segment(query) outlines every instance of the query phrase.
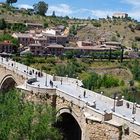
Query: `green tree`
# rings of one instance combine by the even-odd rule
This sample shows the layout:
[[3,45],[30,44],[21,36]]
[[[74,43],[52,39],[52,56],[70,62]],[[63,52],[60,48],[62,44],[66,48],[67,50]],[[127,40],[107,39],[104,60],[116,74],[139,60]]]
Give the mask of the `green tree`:
[[140,81],[140,66],[138,60],[135,60],[133,66],[131,67],[130,68],[133,74],[134,81],[135,80],[136,80]]
[[6,2],[8,5],[12,5],[12,4],[17,2],[17,0],[6,0]]
[[48,9],[48,4],[47,4],[43,1],[39,1],[38,3],[33,5],[35,12],[40,15],[45,16],[46,13]]
[[0,19],[0,29],[2,30],[6,28],[7,26],[7,25],[4,19],[2,19],[4,18]]
[[56,11],[53,11],[52,16],[52,17],[56,17],[55,12]]
[[117,37],[116,36],[112,36],[111,39],[111,41],[116,41],[117,43]]
[[67,20],[69,20],[69,16],[67,16],[63,17]]
[[0,139],[3,140],[9,140],[14,139],[12,140],[17,140],[21,139],[22,140],[26,139],[31,140],[44,140],[49,139],[55,140],[59,140],[63,139],[59,132],[53,125],[56,119],[55,117],[55,113],[54,109],[46,105],[33,104],[24,100],[24,95],[23,95],[17,91],[11,91],[7,93],[1,93],[0,96]]
[[11,27],[13,31],[20,32],[25,32],[27,29],[26,25],[22,23],[14,23],[14,25],[13,23]]
[[6,41],[7,40],[12,42],[10,43],[12,43],[16,46],[18,47],[19,46],[19,42],[18,39],[14,38],[9,34],[3,34],[5,35],[1,35],[0,38],[0,42]]
[[112,87],[116,87],[120,85],[119,84],[122,82],[118,81],[120,80],[116,78],[111,75],[104,74],[103,76],[96,74],[98,73],[93,72],[91,73],[87,73],[85,77],[84,77],[82,81],[83,81],[84,87],[89,89],[91,90],[100,89],[102,87],[108,88]]
[[70,34],[72,35],[76,35],[77,33],[77,26],[76,25],[72,25],[70,28]]
[[45,29],[46,28],[48,27],[48,23],[46,21],[44,24]]

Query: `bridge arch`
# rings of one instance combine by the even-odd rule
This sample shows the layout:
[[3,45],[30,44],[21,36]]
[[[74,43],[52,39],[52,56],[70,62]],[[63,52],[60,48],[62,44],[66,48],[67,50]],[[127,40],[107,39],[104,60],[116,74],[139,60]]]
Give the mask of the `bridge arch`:
[[15,78],[10,74],[7,75],[1,80],[0,85],[0,91],[7,91],[13,88],[17,85]]
[[81,140],[82,136],[82,128],[80,123],[78,119],[78,115],[77,117],[76,114],[69,108],[63,107],[65,108],[61,108],[57,113],[57,117],[59,118],[56,123],[56,127],[59,128],[63,135],[64,139],[69,140]]

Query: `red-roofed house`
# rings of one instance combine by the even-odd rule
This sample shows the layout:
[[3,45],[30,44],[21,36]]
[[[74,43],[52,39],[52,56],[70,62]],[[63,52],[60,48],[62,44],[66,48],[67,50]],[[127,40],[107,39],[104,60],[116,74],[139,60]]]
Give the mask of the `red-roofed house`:
[[8,53],[15,53],[17,51],[17,47],[14,45],[9,41],[3,41],[5,42],[0,42],[0,53],[5,53],[3,52]]

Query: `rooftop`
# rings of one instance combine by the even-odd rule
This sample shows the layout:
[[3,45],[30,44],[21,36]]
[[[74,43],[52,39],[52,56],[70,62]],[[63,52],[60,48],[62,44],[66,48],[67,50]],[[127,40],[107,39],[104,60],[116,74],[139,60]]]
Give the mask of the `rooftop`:
[[64,46],[57,44],[50,44],[46,47],[49,48],[64,48]]
[[43,27],[43,24],[35,23],[26,23],[26,25],[39,26]]
[[39,43],[34,43],[36,44],[31,44],[28,46],[43,46]]
[[24,38],[32,38],[34,36],[32,34],[26,33],[28,34],[24,33],[15,33],[14,32],[13,37]]

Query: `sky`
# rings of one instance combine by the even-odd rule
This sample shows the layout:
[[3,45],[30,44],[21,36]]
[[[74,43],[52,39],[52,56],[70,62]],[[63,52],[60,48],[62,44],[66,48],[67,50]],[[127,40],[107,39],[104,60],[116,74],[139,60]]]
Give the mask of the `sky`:
[[[114,14],[112,13],[120,12],[124,12],[130,14],[128,15],[135,19],[140,20],[140,0],[44,0],[49,6],[48,8],[47,15],[52,15],[52,12],[55,11],[56,15],[59,16],[66,16],[66,15],[70,17],[86,18],[90,17],[91,18],[104,18],[108,16],[112,16]],[[25,8],[32,8],[32,5],[39,2],[41,0],[18,0],[18,1],[14,6]],[[0,2],[6,1],[4,0],[0,0]]]

